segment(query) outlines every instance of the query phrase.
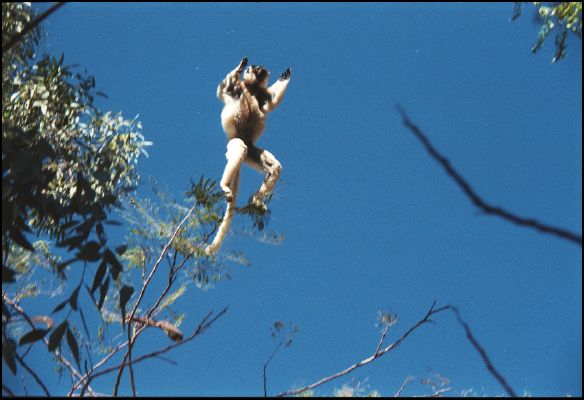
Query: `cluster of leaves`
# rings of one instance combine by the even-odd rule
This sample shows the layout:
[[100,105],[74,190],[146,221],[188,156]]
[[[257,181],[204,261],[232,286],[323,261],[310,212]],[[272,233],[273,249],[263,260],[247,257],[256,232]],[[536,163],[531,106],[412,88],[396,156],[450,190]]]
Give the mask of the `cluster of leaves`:
[[[567,45],[568,31],[573,32],[581,41],[582,37],[582,23],[581,19],[582,9],[582,2],[556,2],[549,5],[545,5],[541,2],[534,2],[538,15],[542,22],[537,41],[531,50],[532,53],[536,53],[542,46],[550,32],[556,28],[558,32],[555,39],[556,51],[552,62],[555,62],[565,57]],[[516,2],[515,5],[512,20],[516,19],[522,14],[522,2]]]
[[[3,245],[12,241],[29,250],[33,250],[24,233],[47,234],[62,245],[78,250],[99,222],[105,220],[108,211],[118,204],[120,196],[134,189],[139,178],[135,165],[139,156],[145,152],[144,147],[150,145],[140,133],[141,125],[137,120],[124,120],[121,115],[102,114],[94,105],[95,78],[88,76],[74,75],[70,67],[63,65],[63,56],[58,59],[45,55],[38,59],[34,51],[38,29],[22,42],[3,54],[2,115],[2,167],[3,171],[2,228]],[[30,21],[30,12],[24,4],[5,2],[2,6],[3,18],[3,43],[22,29],[22,24]],[[85,260],[95,256],[90,247],[81,252]]]
[[278,339],[280,343],[284,345],[285,348],[288,348],[292,343],[294,335],[300,331],[300,327],[294,324],[290,321],[287,326],[283,321],[279,320],[272,325],[271,331],[271,338]]
[[[209,239],[210,235],[217,227],[221,220],[222,211],[221,206],[224,195],[217,182],[202,176],[196,183],[192,180],[190,189],[186,192],[187,202],[194,202],[197,207],[191,217],[179,230],[171,244],[167,256],[169,262],[173,264],[181,264],[183,259],[188,258],[188,264],[181,268],[187,278],[194,283],[196,287],[204,289],[208,288],[225,277],[230,278],[229,267],[216,258],[211,259],[203,254],[202,243]],[[129,269],[142,268],[151,261],[161,243],[167,242],[172,236],[174,229],[188,212],[189,208],[168,196],[159,186],[158,182],[152,179],[151,184],[155,195],[153,199],[133,197],[129,198],[121,214],[123,218],[130,226],[130,236],[126,238],[129,247],[123,258],[126,262]],[[226,259],[244,264],[250,263],[238,252],[237,256],[228,254]]]
[[[141,124],[137,119],[127,120],[120,115],[100,112],[95,105],[95,78],[73,72],[74,66],[65,66],[63,56],[57,59],[49,55],[36,55],[42,31],[37,27],[11,48],[3,51],[2,64],[2,215],[3,283],[13,283],[20,271],[18,261],[24,257],[22,252],[36,252],[30,241],[31,235],[48,239],[50,243],[73,255],[69,260],[53,264],[53,270],[64,280],[66,268],[74,262],[99,263],[90,291],[93,296],[98,287],[100,291],[98,306],[102,306],[110,284],[110,276],[115,282],[124,268],[115,255],[123,254],[125,245],[112,250],[108,245],[104,226],[120,224],[107,217],[113,208],[119,207],[121,198],[134,190],[139,180],[136,164],[142,154],[147,155],[144,148],[150,145],[141,134]],[[35,19],[29,5],[25,3],[2,3],[2,38],[3,46]],[[65,335],[74,358],[78,361],[77,343],[73,344],[74,336],[66,319],[54,329],[49,342],[49,351],[54,350]],[[68,305],[76,312],[81,282],[68,299],[57,306],[55,313]],[[23,337],[26,343],[43,338],[47,330],[34,330]],[[9,320],[11,315],[3,300],[3,319]],[[9,350],[6,356],[3,336],[3,355],[13,361],[14,353]],[[17,251],[17,257],[11,257],[10,251]],[[131,290],[123,288],[125,297]]]
[[251,219],[253,223],[253,227],[259,229],[257,230],[262,231],[268,223],[270,218],[271,212],[266,206],[271,202],[273,196],[273,192],[267,195],[262,203],[253,202],[252,198],[249,199],[248,204],[242,207],[237,209],[237,213],[244,215],[248,215]]

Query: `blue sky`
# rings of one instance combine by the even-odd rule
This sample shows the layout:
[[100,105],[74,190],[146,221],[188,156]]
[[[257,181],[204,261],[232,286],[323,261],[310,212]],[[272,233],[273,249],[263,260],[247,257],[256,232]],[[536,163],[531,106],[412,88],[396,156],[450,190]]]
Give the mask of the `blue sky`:
[[[259,145],[272,151],[284,166],[272,205],[270,228],[287,237],[276,247],[236,234],[251,224],[238,215],[222,251],[242,250],[253,266],[233,266],[232,278],[205,292],[192,289],[177,305],[191,316],[186,323],[194,324],[208,311],[229,306],[229,312],[199,339],[168,355],[178,366],[157,360],[143,363],[135,369],[139,395],[262,395],[262,367],[275,345],[269,329],[276,320],[291,321],[302,328],[291,347],[275,356],[268,372],[270,394],[313,382],[371,355],[379,340],[379,329],[375,327],[377,311],[390,309],[400,317],[386,340],[396,339],[425,313],[435,299],[438,305],[456,304],[494,364],[516,392],[547,396],[582,395],[582,249],[574,244],[481,214],[403,125],[394,105],[399,103],[485,200],[514,212],[582,233],[582,43],[571,36],[566,59],[552,65],[555,32],[536,56],[530,53],[539,29],[531,17],[531,5],[520,19],[510,23],[514,3],[480,4],[71,4],[64,6],[45,22],[48,52],[65,55],[65,63],[77,63],[96,77],[98,89],[110,96],[99,104],[102,110],[122,111],[127,118],[139,114],[146,138],[155,144],[138,166],[146,183],[153,176],[178,197],[202,174],[218,180],[224,168],[225,138],[220,125],[221,104],[215,96],[217,83],[244,57],[271,70],[272,82],[289,66],[293,75],[281,107],[271,115]],[[423,378],[438,372],[450,380],[454,396],[469,388],[477,395],[505,393],[485,367],[451,313],[437,314],[434,325],[422,326],[397,349],[347,377],[318,388],[315,394],[328,394],[357,377],[384,395],[393,395],[408,375]],[[262,176],[244,166],[239,200],[244,199],[259,187]],[[49,369],[44,380],[55,394],[67,388],[67,378],[57,382]],[[111,394],[113,375],[95,382],[95,389]],[[162,345],[157,331],[140,344],[146,350]],[[403,395],[428,393],[420,384],[412,384]],[[49,366],[41,352],[32,366]],[[125,375],[123,393],[132,394]]]

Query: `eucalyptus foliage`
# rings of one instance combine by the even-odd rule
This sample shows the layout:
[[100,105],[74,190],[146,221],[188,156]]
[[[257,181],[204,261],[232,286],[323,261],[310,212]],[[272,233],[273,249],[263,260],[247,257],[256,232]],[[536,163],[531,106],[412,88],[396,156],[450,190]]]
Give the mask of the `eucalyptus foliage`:
[[[74,66],[65,66],[63,54],[58,59],[48,54],[38,54],[42,43],[42,31],[37,26],[13,46],[4,47],[35,20],[29,3],[2,3],[2,228],[3,284],[11,284],[19,280],[30,280],[28,293],[38,293],[37,282],[32,278],[31,262],[36,266],[47,265],[62,280],[66,280],[65,269],[76,262],[84,264],[98,262],[102,270],[108,269],[114,281],[120,274],[122,266],[116,256],[123,253],[123,247],[110,250],[104,225],[117,223],[108,219],[109,211],[119,206],[121,198],[134,190],[139,181],[136,163],[149,144],[141,133],[141,123],[136,119],[125,119],[121,114],[103,113],[94,105],[96,83],[94,77],[77,73]],[[64,337],[75,360],[80,361],[76,336],[71,330],[69,322],[65,319],[50,334],[49,351],[57,349]],[[5,332],[5,324],[13,315],[3,298],[3,356],[12,371],[16,370],[14,341]],[[68,307],[74,311],[78,310],[79,284],[67,299],[55,308],[54,313]],[[50,248],[55,246],[65,249],[70,258],[64,262],[51,254]],[[109,284],[108,277],[96,284],[100,289],[100,303],[104,300]],[[43,338],[37,329],[24,336],[26,342]],[[23,286],[19,284],[17,298],[22,300]],[[33,244],[35,238],[44,239]]]
[[[541,21],[541,27],[536,42],[530,51],[535,54],[543,45],[546,39],[552,30],[556,30],[555,44],[556,48],[555,55],[551,62],[555,62],[565,57],[567,45],[568,32],[571,32],[581,40],[582,38],[582,23],[581,19],[582,9],[582,2],[556,2],[550,3],[534,2],[539,18]],[[522,2],[516,2],[512,19],[513,20],[517,19],[522,13]]]

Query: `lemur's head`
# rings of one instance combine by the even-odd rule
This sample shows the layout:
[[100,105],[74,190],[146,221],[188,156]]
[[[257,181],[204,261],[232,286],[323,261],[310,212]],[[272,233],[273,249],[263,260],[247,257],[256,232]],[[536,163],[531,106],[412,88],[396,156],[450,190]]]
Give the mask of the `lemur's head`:
[[243,80],[246,85],[256,85],[264,87],[267,87],[269,78],[269,71],[265,68],[261,66],[252,65],[247,67],[243,75]]

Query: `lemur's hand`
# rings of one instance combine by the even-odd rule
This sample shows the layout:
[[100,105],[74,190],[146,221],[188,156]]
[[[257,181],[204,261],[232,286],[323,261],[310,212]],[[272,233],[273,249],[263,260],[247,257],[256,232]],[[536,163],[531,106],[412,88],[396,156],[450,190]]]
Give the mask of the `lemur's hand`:
[[282,80],[286,80],[290,79],[291,74],[291,70],[290,68],[286,68],[288,69],[282,73],[279,79]]
[[247,65],[248,61],[247,57],[243,57],[238,67],[237,66],[237,71],[242,72],[246,65]]

